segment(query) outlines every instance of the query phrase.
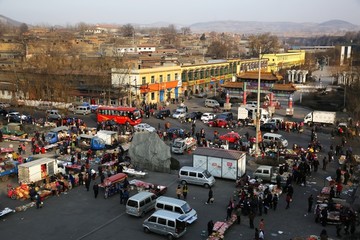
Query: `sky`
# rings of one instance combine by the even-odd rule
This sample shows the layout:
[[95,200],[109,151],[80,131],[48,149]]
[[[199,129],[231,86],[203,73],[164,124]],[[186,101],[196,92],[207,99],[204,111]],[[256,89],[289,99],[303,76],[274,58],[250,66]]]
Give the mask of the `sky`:
[[321,23],[326,21],[335,19],[347,21],[360,26],[360,0],[303,0],[299,1],[293,0],[180,0],[176,1],[172,0],[71,0],[0,0],[0,15],[10,18],[17,21],[32,25],[75,25],[81,22],[91,24],[149,24],[161,22],[172,24],[188,26],[194,23],[227,20],[242,21],[287,22],[292,22],[301,23],[306,22]]

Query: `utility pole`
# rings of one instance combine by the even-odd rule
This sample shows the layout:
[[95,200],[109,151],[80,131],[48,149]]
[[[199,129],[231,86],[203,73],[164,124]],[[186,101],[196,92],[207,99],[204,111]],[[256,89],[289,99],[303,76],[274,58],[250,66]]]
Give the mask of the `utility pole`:
[[258,156],[260,153],[259,145],[260,123],[260,93],[261,87],[260,89],[261,81],[261,48],[260,46],[259,53],[259,61],[258,72],[258,76],[257,95],[257,104],[256,123],[256,139],[255,152],[255,156]]

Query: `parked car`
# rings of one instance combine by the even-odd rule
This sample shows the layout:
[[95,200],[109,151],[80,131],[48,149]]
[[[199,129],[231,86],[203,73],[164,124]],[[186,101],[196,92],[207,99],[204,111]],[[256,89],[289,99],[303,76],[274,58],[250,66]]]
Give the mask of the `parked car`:
[[276,132],[278,131],[278,127],[275,124],[271,123],[265,123],[260,126],[260,130],[263,132]]
[[234,132],[231,132],[220,136],[219,139],[223,141],[228,141],[230,143],[234,143],[240,139],[241,139],[241,137],[238,133]]
[[202,112],[190,112],[192,113],[188,113],[185,118],[188,120],[188,119],[193,120],[200,119],[202,115]]
[[211,120],[215,119],[216,115],[213,113],[203,113],[200,119],[205,123],[206,123]]
[[9,112],[6,116],[6,117],[8,120],[8,122],[18,122],[25,121],[27,120],[27,116],[23,114],[18,113],[20,112],[13,111],[11,112]]
[[5,117],[8,113],[8,111],[2,108],[0,108],[0,115]]
[[155,132],[156,130],[155,128],[146,123],[141,123],[135,126],[134,127],[135,130],[138,131],[142,131]]
[[163,110],[159,110],[156,115],[156,118],[161,119],[165,119],[165,118],[170,116],[171,114],[170,110],[168,109],[161,109]]
[[176,119],[183,118],[185,118],[186,114],[186,110],[184,109],[181,110],[179,109],[174,112],[176,113],[173,113],[172,117]]
[[216,120],[212,120],[208,122],[208,126],[211,127],[218,127],[225,128],[229,127],[229,124],[227,120],[223,119],[214,119]]

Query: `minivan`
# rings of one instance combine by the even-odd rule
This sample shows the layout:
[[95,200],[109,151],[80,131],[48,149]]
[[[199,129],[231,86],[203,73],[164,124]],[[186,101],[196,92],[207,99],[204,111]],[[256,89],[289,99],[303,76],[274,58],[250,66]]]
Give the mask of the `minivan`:
[[210,108],[220,107],[220,105],[218,101],[213,99],[206,99],[205,102],[205,107],[212,107]]
[[143,226],[144,232],[148,233],[151,232],[167,236],[168,239],[179,238],[185,234],[187,230],[186,229],[186,220],[185,222],[186,215],[184,215],[177,213],[164,210],[159,210],[154,212],[151,216],[144,221]]
[[272,179],[273,174],[274,176],[274,171],[272,166],[262,165],[258,167],[253,174],[254,179],[255,178],[259,178],[265,181],[266,181],[270,182]]
[[265,146],[269,146],[272,142],[274,144],[280,143],[281,145],[281,147],[285,147],[285,149],[288,145],[288,142],[282,135],[273,133],[265,133],[263,136],[263,142]]
[[91,113],[91,111],[90,106],[77,106],[74,111],[74,114],[81,114],[86,115]]
[[58,120],[62,118],[62,117],[58,110],[48,110],[46,111],[46,115],[48,119],[49,120]]
[[154,209],[155,208],[156,198],[157,198],[155,194],[150,192],[144,191],[142,191],[129,198],[126,204],[126,212],[127,214],[139,217],[143,217],[148,212]]
[[208,188],[209,187],[213,186],[215,183],[215,178],[211,175],[209,171],[201,168],[190,167],[188,166],[184,166],[179,170],[179,174],[178,176],[179,180],[182,184],[186,184],[187,183],[201,185]]
[[197,218],[197,212],[193,209],[190,206],[186,201],[180,199],[169,197],[167,197],[163,196],[156,199],[155,210],[165,210],[178,213],[186,216],[187,217],[183,220],[185,221],[189,224],[193,223]]

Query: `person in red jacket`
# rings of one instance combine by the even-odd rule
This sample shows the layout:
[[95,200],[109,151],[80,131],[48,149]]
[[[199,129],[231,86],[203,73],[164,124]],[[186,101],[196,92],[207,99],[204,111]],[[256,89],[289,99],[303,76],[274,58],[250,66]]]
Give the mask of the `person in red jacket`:
[[343,187],[341,183],[339,183],[341,182],[337,183],[336,190],[336,196],[339,197],[340,197],[340,195],[342,191]]

